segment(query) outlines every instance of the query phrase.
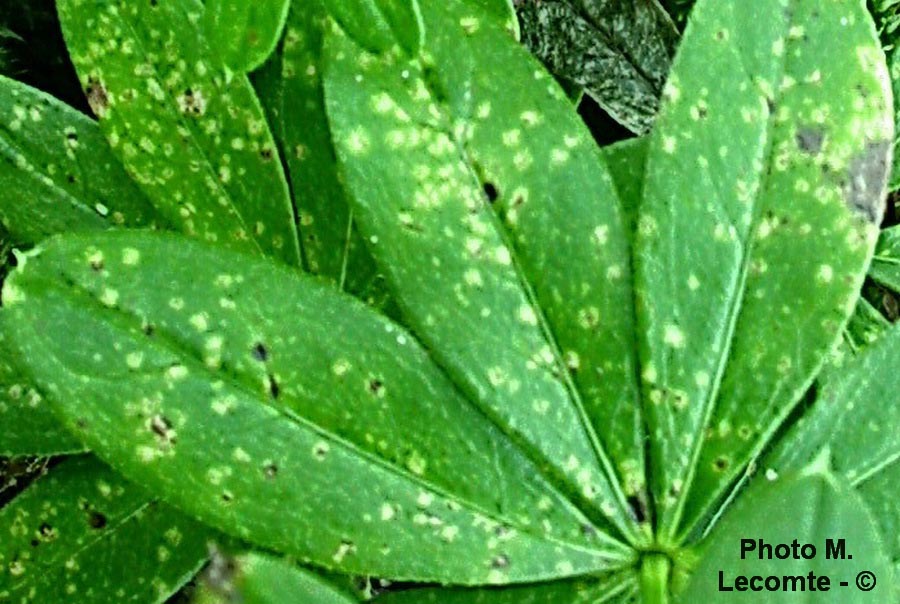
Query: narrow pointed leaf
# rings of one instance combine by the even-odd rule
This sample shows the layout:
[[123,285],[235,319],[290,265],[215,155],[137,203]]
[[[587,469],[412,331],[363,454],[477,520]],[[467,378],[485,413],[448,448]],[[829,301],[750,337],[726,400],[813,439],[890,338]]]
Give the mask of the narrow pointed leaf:
[[201,584],[199,594],[195,597],[194,604],[230,604],[238,601],[244,604],[293,604],[300,602],[311,604],[355,604],[357,600],[349,596],[310,570],[299,567],[286,560],[255,552],[247,552],[227,562],[234,567],[233,576],[229,576],[225,584]]
[[386,52],[399,43],[404,50],[411,55],[417,54],[422,46],[424,34],[418,0],[331,0],[326,3],[328,12],[358,43],[368,50],[376,52]]
[[[326,75],[326,100],[339,155],[360,228],[400,304],[405,319],[455,381],[503,431],[511,435],[590,508],[609,517],[626,534],[634,530],[624,509],[622,492],[639,499],[643,488],[643,440],[636,394],[627,235],[611,181],[582,122],[552,78],[492,20],[455,0],[422,5],[429,63],[368,55],[337,31],[329,35],[325,51],[331,58]],[[488,62],[503,67],[504,80],[473,67]],[[506,85],[506,78],[525,83],[519,88]],[[572,222],[573,215],[591,218]]]
[[319,1],[292,8],[289,15],[282,57],[282,97],[289,100],[289,111],[282,111],[283,143],[299,217],[299,228],[308,269],[311,273],[323,276],[333,281],[346,291],[356,294],[363,293],[376,276],[374,263],[352,224],[352,217],[346,195],[338,177],[336,158],[327,118],[321,78],[323,67],[321,57],[326,12]]
[[[792,0],[788,11],[781,0],[748,3],[697,3],[667,85],[667,100],[651,140],[637,238],[636,265],[644,392],[652,447],[654,492],[663,534],[669,538],[682,526],[685,533],[709,512],[715,500],[774,431],[811,382],[853,310],[881,218],[893,128],[886,68],[870,19],[860,2],[830,2],[826,8],[811,0]],[[826,48],[830,58],[827,66],[821,62]]]
[[20,603],[77,602],[81,604],[105,604],[111,601],[143,604],[164,602],[189,580],[207,559],[207,543],[215,534],[170,507],[155,502],[147,493],[124,480],[93,457],[85,456],[63,461],[0,510],[0,526],[4,527],[4,537],[0,542],[0,601]]
[[255,0],[251,2],[236,0],[208,0],[205,4],[204,31],[214,55],[219,56],[226,66],[238,73],[249,73],[262,65],[275,48],[281,35],[291,0]]
[[71,56],[92,107],[111,146],[129,172],[159,210],[174,225],[187,234],[238,248],[258,251],[298,265],[299,251],[289,194],[275,145],[258,101],[245,75],[234,75],[213,52],[202,32],[203,6],[198,2],[143,2],[83,0],[60,0],[56,5]]
[[636,579],[633,572],[625,571],[589,581],[558,581],[550,583],[502,588],[474,589],[446,588],[428,588],[394,592],[375,598],[375,602],[379,604],[577,604],[625,604],[633,601],[637,590]]
[[890,322],[869,302],[861,296],[857,302],[856,308],[847,326],[846,335],[851,341],[853,348],[858,351],[879,339],[890,326]]
[[576,83],[615,119],[634,132],[642,134],[650,130],[659,106],[659,100],[678,38],[677,32],[669,17],[656,0],[635,2],[631,0],[526,0],[517,4],[517,11],[521,21],[523,43],[555,74]]
[[875,255],[869,270],[869,276],[878,283],[894,292],[900,292],[900,226],[895,226],[882,231],[876,249]]
[[[533,581],[601,570],[629,563],[626,550],[593,527],[475,407],[462,398],[410,334],[355,300],[287,267],[172,235],[114,231],[52,240],[6,280],[3,293],[10,324],[16,326],[16,344],[40,385],[47,390],[70,429],[125,476],[225,532],[326,567],[389,578],[469,584]],[[104,270],[92,268],[90,258],[104,258]]]
[[53,233],[120,226],[150,226],[160,221],[150,202],[134,184],[107,144],[95,121],[48,95],[19,82],[0,76],[0,156],[4,161],[0,171],[0,186],[4,192],[0,204],[0,222],[10,234],[13,243],[33,243]]
[[649,137],[640,137],[619,142],[602,148],[601,151],[613,180],[627,220],[629,232],[632,237],[636,228],[643,191],[646,157],[649,141]]
[[[848,604],[890,601],[892,591],[892,573],[872,518],[858,494],[830,473],[817,472],[798,476],[794,475],[770,484],[763,481],[753,486],[729,514],[704,547],[701,561],[695,570],[690,584],[678,601],[683,603],[700,602],[728,603],[739,599],[740,591],[724,592],[719,589],[720,581],[726,586],[734,586],[736,577],[777,576],[781,586],[785,576],[803,576],[809,593],[809,572],[818,577],[828,576],[830,587],[827,592],[816,587],[817,593],[799,594],[797,589],[782,589],[753,594],[773,603],[791,603],[809,601]],[[773,547],[778,544],[812,544],[817,550],[814,558],[791,557],[787,559],[767,558],[757,549],[741,557],[742,539],[761,540]],[[845,540],[846,553],[853,559],[827,558],[826,539]],[[859,571],[870,571],[876,578],[874,590],[866,592],[856,588],[855,581]],[[841,587],[839,581],[848,581],[849,587]]]

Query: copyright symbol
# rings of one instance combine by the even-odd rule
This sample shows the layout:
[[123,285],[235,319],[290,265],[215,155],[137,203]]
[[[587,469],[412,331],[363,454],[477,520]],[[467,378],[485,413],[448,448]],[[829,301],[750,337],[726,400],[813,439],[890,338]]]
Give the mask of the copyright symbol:
[[860,571],[856,578],[856,584],[859,590],[864,591],[870,591],[876,586],[876,578],[873,572],[867,571]]

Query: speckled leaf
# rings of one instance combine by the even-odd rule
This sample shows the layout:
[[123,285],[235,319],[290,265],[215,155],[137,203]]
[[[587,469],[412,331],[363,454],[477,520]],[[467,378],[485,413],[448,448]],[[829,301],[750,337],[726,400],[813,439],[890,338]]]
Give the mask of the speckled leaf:
[[333,281],[346,291],[356,294],[363,293],[376,276],[374,263],[351,223],[351,213],[343,187],[339,181],[335,154],[325,109],[321,77],[322,32],[326,16],[320,2],[314,1],[292,9],[289,16],[282,56],[282,99],[289,99],[289,111],[282,111],[283,144],[299,216],[299,228],[308,269],[311,273],[323,276]]
[[54,233],[125,225],[150,226],[159,220],[150,202],[133,183],[109,147],[95,122],[82,114],[44,93],[19,82],[0,76],[0,156],[4,161],[0,171],[0,187],[4,191],[0,203],[0,222],[8,230],[14,243],[32,243]]
[[[361,45],[368,50],[376,52],[388,51],[399,43],[404,50],[411,55],[418,54],[423,42],[424,33],[418,0],[327,0],[327,9],[330,15]],[[317,3],[322,0],[312,0]]]
[[45,456],[82,451],[84,446],[71,436],[60,423],[42,394],[36,389],[32,382],[20,369],[19,364],[15,362],[14,348],[9,345],[5,333],[4,317],[0,316],[0,456],[16,457],[38,455]]
[[224,582],[218,576],[216,582],[208,581],[201,583],[199,591],[194,600],[194,604],[232,604],[236,602],[243,604],[317,604],[355,604],[357,600],[349,596],[317,574],[293,564],[286,560],[255,552],[248,552],[227,561],[229,575]]
[[637,582],[635,574],[629,570],[588,581],[558,581],[550,583],[503,588],[479,589],[428,588],[394,592],[375,598],[374,602],[381,604],[582,604],[624,604],[632,600],[637,591]]
[[293,264],[299,264],[299,251],[290,198],[278,155],[259,103],[245,75],[233,75],[210,48],[202,32],[203,6],[195,0],[161,0],[153,2],[82,0],[60,0],[56,3],[68,47],[92,108],[115,153],[162,214],[183,232],[237,248],[259,251]]
[[623,212],[627,219],[629,232],[633,233],[636,227],[643,191],[644,176],[646,164],[646,157],[649,140],[648,136],[626,140],[601,148],[601,152],[605,160],[622,204]]
[[790,0],[763,0],[751,3],[721,3],[705,0],[695,6],[666,88],[666,101],[649,144],[646,179],[636,244],[636,275],[644,389],[653,462],[654,492],[664,541],[696,525],[776,429],[811,382],[853,310],[874,244],[883,204],[893,127],[886,69],[869,15],[857,0]]
[[504,28],[513,35],[516,40],[519,40],[521,34],[519,20],[515,9],[513,0],[467,0],[469,4],[477,7],[487,15],[495,17]]
[[[888,602],[891,594],[891,570],[871,516],[857,493],[826,470],[791,475],[772,484],[763,480],[751,486],[703,548],[701,560],[687,589],[677,601],[686,604],[704,602],[725,604],[743,599],[750,600],[755,596],[765,602],[792,604],[802,601],[844,604]],[[760,593],[721,592],[719,583],[733,586],[737,576],[809,576],[829,576],[830,589],[800,594],[793,590],[771,591]],[[815,558],[762,559],[757,550],[741,558],[741,539],[760,539],[769,544],[812,544],[816,549]],[[826,539],[844,539],[850,559],[826,558]],[[854,586],[857,573],[864,570],[874,573],[877,582],[872,592],[861,591]],[[840,587],[839,581],[848,581],[849,587]]]
[[552,472],[595,518],[598,511],[627,535],[635,530],[624,506],[625,495],[638,502],[643,492],[643,438],[636,393],[628,241],[613,185],[581,120],[550,75],[497,24],[458,0],[422,4],[429,65],[392,56],[376,57],[366,54],[337,31],[328,36],[326,52],[331,58],[326,75],[326,97],[336,144],[361,230],[399,302],[407,322],[462,389],[498,425]]
[[568,576],[628,564],[629,553],[581,515],[516,447],[456,390],[412,336],[363,304],[285,266],[170,234],[113,231],[52,239],[6,280],[2,297],[23,358],[72,430],[98,454],[126,476],[210,524],[259,545],[350,573],[464,584],[520,582]]
[[900,292],[900,226],[895,226],[882,231],[880,236],[869,272],[871,278],[880,284],[894,292]]
[[[886,56],[891,78],[892,89],[894,94],[895,124],[900,124],[900,4],[895,0],[874,0],[866,3],[873,15]],[[900,187],[900,153],[897,152],[898,136],[900,129],[895,128],[893,167],[889,187],[892,192]]]
[[254,0],[250,2],[239,0],[207,0],[205,4],[204,25],[204,32],[214,55],[220,57],[226,66],[238,73],[248,73],[261,66],[274,50],[281,36],[288,10],[291,4],[290,0]]
[[81,604],[106,604],[110,602],[144,604],[164,602],[196,573],[207,557],[207,542],[215,535],[168,506],[154,502],[146,492],[128,483],[94,458],[85,456],[64,461],[0,510],[0,523],[4,536],[0,543],[0,601],[38,604],[70,602]]
[[881,337],[890,325],[889,321],[869,302],[861,296],[857,302],[856,307],[845,330],[845,336],[854,352],[858,352]]
[[659,105],[659,100],[678,38],[677,32],[671,20],[656,0],[523,0],[516,5],[521,24],[523,43],[555,74],[565,77],[583,87],[588,94],[615,119],[635,133],[644,133],[650,130]]

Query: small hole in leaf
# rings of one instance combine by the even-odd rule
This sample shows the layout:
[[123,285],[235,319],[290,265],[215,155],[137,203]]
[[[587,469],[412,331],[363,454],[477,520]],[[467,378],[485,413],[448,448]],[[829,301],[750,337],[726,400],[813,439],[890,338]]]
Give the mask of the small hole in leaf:
[[492,203],[496,201],[499,197],[499,193],[496,187],[493,183],[489,182],[485,182],[483,186],[484,192],[489,202]]
[[632,495],[627,498],[627,502],[632,512],[633,518],[639,523],[644,523],[647,519],[647,512],[644,501],[639,497],[635,495]]

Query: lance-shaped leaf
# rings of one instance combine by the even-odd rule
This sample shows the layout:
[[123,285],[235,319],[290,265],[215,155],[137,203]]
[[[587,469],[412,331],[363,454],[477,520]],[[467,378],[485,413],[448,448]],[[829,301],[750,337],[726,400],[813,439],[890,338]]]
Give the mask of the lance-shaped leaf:
[[623,141],[601,148],[601,152],[605,160],[614,183],[627,221],[629,232],[633,236],[637,223],[640,205],[643,194],[644,177],[649,137],[641,137]]
[[[355,604],[357,600],[342,591],[322,577],[307,569],[302,568],[286,560],[255,552],[247,552],[234,558],[220,561],[226,565],[225,576],[208,577],[193,600],[195,604],[230,604],[238,601],[244,604],[294,604],[298,602],[313,604]],[[213,568],[219,561],[213,559]]]
[[332,280],[346,291],[357,294],[363,293],[376,276],[374,263],[352,224],[352,216],[344,190],[338,178],[336,158],[325,109],[324,93],[321,80],[322,68],[321,57],[325,12],[321,2],[315,1],[292,9],[289,15],[282,55],[281,78],[281,98],[289,101],[289,110],[281,110],[284,150],[299,216],[299,225],[308,271]]
[[900,292],[900,226],[896,226],[882,230],[869,271],[869,276],[878,283],[894,292]]
[[571,581],[559,581],[541,584],[501,588],[464,589],[458,588],[424,588],[388,593],[374,599],[379,604],[424,604],[428,603],[451,604],[624,604],[635,601],[637,582],[635,574],[630,571],[624,571],[591,580]]
[[[494,21],[455,0],[422,5],[428,62],[368,55],[337,30],[327,38],[326,99],[339,155],[361,230],[404,312],[404,318],[462,389],[492,420],[550,470],[596,515],[598,510],[627,534],[633,531],[618,481],[638,507],[643,490],[643,439],[636,394],[628,238],[613,186],[585,127],[552,77]],[[487,63],[501,66],[506,78],[474,68]],[[517,87],[506,86],[507,79],[525,83]]]
[[[644,389],[653,460],[654,491],[663,539],[672,539],[681,524],[685,532],[704,517],[721,493],[776,428],[809,385],[853,309],[872,250],[881,216],[893,128],[886,70],[872,24],[863,6],[851,1],[822,4],[809,0],[795,0],[787,11],[780,0],[749,3],[697,3],[667,85],[667,100],[651,139],[636,244],[636,275]],[[826,69],[821,59],[825,47],[830,58]]]
[[895,326],[845,364],[840,371],[833,371],[813,406],[797,423],[761,465],[767,476],[772,477],[801,468],[827,449],[832,467],[862,495],[882,529],[887,548],[895,563],[900,562],[900,536],[896,530],[900,523],[900,512],[894,494],[900,470],[900,408],[897,404],[897,394],[900,390],[900,377],[896,369],[896,357],[900,344],[900,327]]
[[209,0],[205,3],[204,32],[214,54],[222,59],[225,65],[238,73],[248,73],[261,66],[274,50],[280,38],[290,5],[290,0],[257,0],[253,2],[243,2],[239,0]]
[[[790,476],[771,484],[763,480],[751,487],[703,547],[701,561],[695,570],[690,584],[678,601],[683,603],[709,601],[726,602],[740,599],[741,591],[723,592],[721,586],[734,588],[737,576],[764,578],[766,587],[772,582],[772,575],[778,579],[778,589],[765,591],[765,602],[794,603],[799,599],[850,604],[888,601],[892,598],[891,571],[871,515],[857,493],[826,470]],[[779,559],[761,552],[762,541],[772,547],[779,544],[811,544],[815,549],[815,556],[808,560],[800,556]],[[868,592],[856,588],[856,576],[861,570],[873,573],[875,578],[874,589]],[[827,556],[828,540],[843,540],[848,558]],[[827,593],[819,582],[826,577],[829,587]],[[815,593],[798,597],[798,591],[811,592]],[[849,587],[841,587],[840,581],[848,581]],[[815,578],[810,589],[810,572]],[[741,553],[752,544],[754,548]]]
[[[415,55],[421,49],[424,33],[418,0],[328,0],[326,9],[333,18],[368,50],[376,52],[388,51],[399,43],[408,54]],[[313,0],[317,4],[322,0]]]
[[13,457],[35,455],[47,456],[81,451],[85,448],[63,428],[45,399],[15,361],[15,350],[8,342],[2,326],[4,317],[0,317],[0,428],[0,456]]
[[0,185],[4,193],[0,205],[0,221],[9,233],[14,244],[32,243],[57,232],[128,226],[150,226],[160,221],[149,201],[133,183],[107,144],[96,123],[86,116],[44,93],[19,82],[0,76],[0,156],[4,161],[0,170]]
[[289,193],[275,146],[259,103],[245,75],[234,75],[212,51],[202,32],[203,5],[195,0],[150,2],[79,0],[60,0],[57,5],[68,47],[90,103],[111,146],[129,172],[159,210],[174,226],[191,235],[234,247],[258,251],[298,265],[299,252]]
[[207,543],[216,534],[170,507],[156,502],[144,491],[127,482],[93,457],[85,456],[63,461],[0,510],[0,524],[5,532],[0,544],[0,601],[21,603],[76,602],[80,604],[103,604],[113,601],[163,603],[194,575],[207,558]]
[[464,584],[531,581],[596,571],[628,563],[630,553],[596,528],[541,476],[540,470],[459,393],[410,334],[357,301],[287,267],[169,234],[114,231],[53,239],[29,258],[4,284],[5,310],[22,356],[71,429],[98,454],[126,476],[210,524],[254,543],[350,573]]
[[600,1],[596,0],[524,0],[517,5],[522,31],[522,41],[554,74],[576,83],[615,119],[634,132],[641,134],[649,131],[657,112],[661,93],[678,38],[677,32],[669,17],[656,0],[635,2],[631,0]]

